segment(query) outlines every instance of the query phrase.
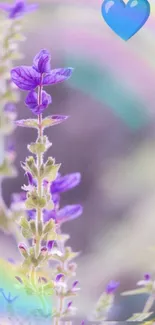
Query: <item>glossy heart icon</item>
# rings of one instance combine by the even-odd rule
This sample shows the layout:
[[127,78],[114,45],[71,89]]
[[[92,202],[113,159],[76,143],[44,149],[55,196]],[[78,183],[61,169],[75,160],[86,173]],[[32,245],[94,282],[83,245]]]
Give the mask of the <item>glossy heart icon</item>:
[[102,15],[107,24],[109,25],[112,30],[124,40],[128,40],[130,38],[144,25],[148,18],[150,14],[150,5],[148,1],[146,0],[129,0],[127,4],[125,4],[123,0],[105,0],[102,5]]

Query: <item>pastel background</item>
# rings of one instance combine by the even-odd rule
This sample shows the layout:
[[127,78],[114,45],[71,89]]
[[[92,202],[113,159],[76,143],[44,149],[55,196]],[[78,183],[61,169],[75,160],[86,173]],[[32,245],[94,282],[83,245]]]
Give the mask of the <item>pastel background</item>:
[[[22,49],[25,54],[24,64],[31,64],[34,55],[42,48],[46,48],[52,53],[52,67],[74,66],[75,70],[72,78],[66,83],[48,88],[54,100],[47,113],[70,115],[70,119],[61,125],[50,129],[47,133],[53,145],[48,153],[55,157],[57,162],[62,162],[61,173],[68,173],[78,171],[82,173],[82,181],[79,187],[63,196],[62,204],[80,203],[84,205],[84,212],[82,217],[65,225],[63,230],[71,235],[70,243],[75,251],[82,251],[78,261],[78,277],[82,290],[76,301],[78,308],[77,322],[89,315],[98,297],[104,289],[107,282],[112,279],[122,282],[118,292],[135,288],[137,281],[142,278],[145,272],[155,272],[155,265],[154,252],[148,249],[155,244],[155,68],[155,6],[153,0],[150,1],[151,9],[151,15],[143,28],[127,43],[122,40],[109,29],[101,15],[101,0],[38,0],[40,6],[39,11],[25,18],[24,28],[27,41],[22,45]],[[20,191],[21,187],[25,180],[20,164],[25,158],[28,153],[25,145],[36,138],[35,132],[25,129],[17,129],[14,135],[17,152],[16,164],[19,172],[17,179],[9,179],[4,182],[3,190],[6,201],[9,205],[11,193]],[[119,294],[112,312],[112,319],[125,320],[134,312],[138,312],[142,310],[145,298],[141,297],[120,298]],[[0,238],[0,257],[6,258],[10,257],[21,260],[15,242],[12,238],[1,233]],[[31,117],[30,111],[24,107],[23,101],[25,96],[22,92],[22,99],[18,106],[18,119]]]

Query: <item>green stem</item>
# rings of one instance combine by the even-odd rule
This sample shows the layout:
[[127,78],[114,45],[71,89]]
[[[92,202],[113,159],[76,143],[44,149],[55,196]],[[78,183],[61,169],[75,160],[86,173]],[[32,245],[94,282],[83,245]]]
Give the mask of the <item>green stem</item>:
[[[42,208],[38,207],[37,209],[36,224],[37,233],[36,240],[36,259],[39,255],[40,251],[40,241],[39,228],[39,224],[42,220]],[[38,175],[37,186],[38,192],[38,196],[41,197],[42,195],[42,179],[41,179],[39,174],[41,165],[42,163],[43,158],[43,154],[39,153],[38,155],[37,153],[37,159]],[[42,122],[42,114],[39,114],[38,117],[38,135],[42,140],[43,135]],[[42,105],[41,104],[42,98],[42,79],[43,77],[41,75],[40,85],[38,88],[38,106]]]

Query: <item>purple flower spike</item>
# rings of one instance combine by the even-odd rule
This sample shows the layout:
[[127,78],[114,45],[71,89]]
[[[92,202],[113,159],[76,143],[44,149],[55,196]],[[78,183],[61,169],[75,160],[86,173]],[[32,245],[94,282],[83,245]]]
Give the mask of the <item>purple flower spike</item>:
[[20,17],[29,12],[36,10],[38,6],[37,4],[27,5],[25,0],[16,0],[14,4],[15,5],[11,5],[4,3],[0,3],[0,9],[4,10],[7,14],[8,12],[8,17],[11,19],[15,19]]
[[83,209],[81,205],[70,205],[66,206],[58,211],[57,214],[56,219],[58,223],[61,223],[72,220],[78,217],[83,213]]
[[47,247],[49,251],[52,249],[55,242],[54,240],[50,240],[52,241],[48,241]]
[[31,110],[34,114],[38,115],[42,113],[48,106],[52,101],[51,96],[44,91],[42,91],[41,99],[41,103],[42,104],[38,105],[38,97],[37,93],[33,90],[29,92],[26,98],[25,103]]
[[43,79],[43,85],[50,85],[59,83],[64,81],[70,78],[72,74],[73,70],[73,68],[62,68],[58,69],[51,70],[51,72],[46,75]]
[[145,281],[150,281],[151,277],[150,274],[145,274],[144,277]]
[[72,173],[74,174],[69,174],[61,177],[57,177],[57,179],[51,183],[50,190],[52,195],[54,193],[64,192],[69,190],[73,188],[79,184],[81,180],[81,174],[79,173]]
[[45,73],[49,73],[50,71],[50,65],[51,57],[49,52],[45,49],[44,49],[40,51],[35,57],[33,61],[33,68],[38,72],[42,74]]
[[39,86],[40,82],[40,74],[33,69],[32,67],[28,66],[20,66],[11,70],[11,76],[12,80],[16,85],[16,86],[22,90],[32,90]]
[[56,282],[59,282],[61,278],[62,279],[64,276],[64,274],[58,274],[56,277]]
[[109,294],[113,294],[118,287],[119,286],[119,282],[116,282],[112,280],[113,281],[109,281],[111,282],[107,285],[106,289],[106,293]]

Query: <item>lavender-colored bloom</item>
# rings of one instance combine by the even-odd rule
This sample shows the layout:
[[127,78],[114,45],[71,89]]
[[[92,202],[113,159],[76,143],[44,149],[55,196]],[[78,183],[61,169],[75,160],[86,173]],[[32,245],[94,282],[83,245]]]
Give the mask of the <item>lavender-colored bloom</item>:
[[49,73],[50,71],[50,65],[51,57],[50,53],[46,49],[42,49],[35,57],[33,61],[33,68],[38,72],[42,74],[45,73]]
[[[50,59],[49,54],[47,55],[48,51],[44,50],[42,50],[34,57],[33,67],[27,66],[18,66],[11,70],[11,76],[12,80],[16,85],[16,86],[22,90],[33,90],[40,85],[40,86],[56,84],[62,82],[66,80],[71,76],[73,69],[71,68],[61,68],[52,70],[48,73],[44,73],[44,74],[40,71],[48,70],[49,68],[49,61]],[[45,56],[47,57],[45,60]],[[46,56],[45,54],[46,51]]]
[[52,249],[55,242],[54,240],[50,240],[52,241],[48,241],[47,246],[48,250],[50,251]]
[[50,188],[51,194],[56,193],[64,192],[69,190],[80,184],[81,178],[81,174],[79,173],[73,173],[63,176],[59,177],[58,176],[56,180],[52,182]]
[[56,221],[59,223],[61,223],[75,219],[80,216],[83,212],[83,209],[81,205],[70,205],[66,206],[58,211],[56,215]]
[[42,91],[41,96],[41,102],[39,106],[38,103],[38,97],[37,93],[33,90],[29,92],[26,98],[25,103],[31,110],[34,114],[38,115],[42,113],[48,106],[52,101],[51,96],[47,93],[44,91]]
[[59,282],[61,278],[62,279],[64,276],[64,274],[61,274],[61,273],[57,275],[56,278],[56,282]]
[[16,113],[17,111],[15,104],[9,102],[9,103],[6,104],[4,108],[4,111],[8,113]]
[[112,280],[113,281],[110,281],[106,288],[106,293],[109,294],[113,294],[118,287],[119,286],[119,282],[116,282]]
[[144,275],[145,282],[146,281],[150,281],[151,277],[150,274],[149,275],[148,273]]
[[73,289],[79,284],[79,281],[77,280],[75,281],[74,282],[72,286],[72,290]]
[[26,4],[26,0],[15,0],[14,4],[12,5],[4,3],[0,3],[0,9],[1,9],[7,13],[9,18],[11,19],[15,19],[20,17],[29,12],[31,12],[37,9],[38,5],[36,4],[32,4],[30,5]]

